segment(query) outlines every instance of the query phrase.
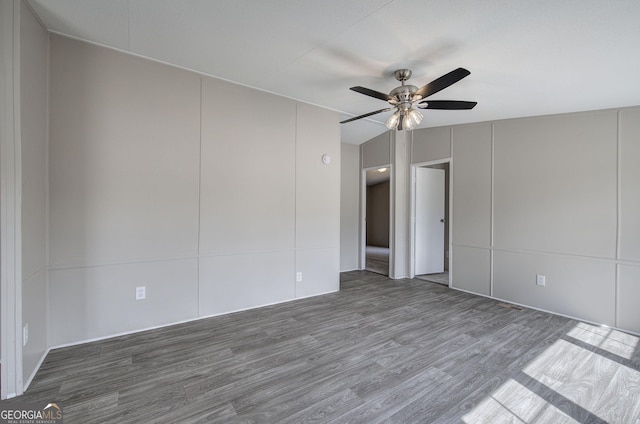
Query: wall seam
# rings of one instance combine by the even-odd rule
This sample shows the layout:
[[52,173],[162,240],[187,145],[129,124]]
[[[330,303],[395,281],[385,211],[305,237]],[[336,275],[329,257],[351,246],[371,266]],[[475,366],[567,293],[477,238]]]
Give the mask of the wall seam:
[[294,257],[294,274],[292,277],[294,289],[294,299],[297,299],[298,295],[298,286],[297,273],[299,272],[298,267],[298,242],[297,238],[298,236],[297,232],[298,222],[298,210],[297,206],[298,196],[298,160],[297,156],[298,152],[298,123],[299,115],[298,104],[296,101],[295,106],[294,135],[294,162],[293,166],[294,170],[294,223],[293,227]]
[[23,312],[22,267],[23,263],[22,256],[22,153],[22,97],[22,80],[21,76],[22,66],[22,45],[21,32],[22,2],[19,2],[14,10],[14,16],[17,23],[14,27],[14,82],[14,106],[16,111],[14,115],[14,132],[16,147],[14,151],[15,165],[14,171],[16,191],[15,195],[16,205],[15,211],[16,235],[15,256],[16,260],[15,279],[16,284],[15,295],[16,303],[15,308],[16,340],[15,347],[16,351],[17,395],[23,394],[24,388],[23,339],[22,316]]
[[45,308],[45,313],[46,321],[45,325],[46,343],[48,349],[50,346],[50,294],[51,290],[50,285],[50,196],[50,101],[50,85],[51,63],[51,34],[47,31],[47,57],[46,86],[47,90],[46,97],[45,155],[46,159],[45,168],[45,265],[46,269],[45,282],[45,297],[46,301]]
[[[577,254],[553,251],[548,251],[525,249],[519,249],[508,246],[506,247],[488,247],[492,250],[498,252],[507,252],[523,254],[529,254],[553,256],[598,261],[611,263],[622,262],[611,257],[596,256],[584,254]],[[482,248],[487,248],[469,243],[456,243],[456,245],[467,247]]]
[[490,152],[491,156],[490,167],[490,241],[490,272],[489,276],[490,280],[490,292],[491,296],[494,296],[494,218],[495,196],[495,123],[491,122],[491,145]]
[[452,287],[452,263],[451,258],[452,252],[453,230],[453,153],[454,131],[454,126],[450,126],[450,142],[448,178],[449,179],[448,196],[448,213],[445,217],[448,225],[447,243],[445,253],[446,256],[445,263],[447,267],[445,271],[447,271],[449,277],[448,286]]
[[201,278],[200,274],[201,236],[202,204],[202,149],[203,105],[203,79],[202,76],[199,80],[200,87],[199,92],[200,97],[199,100],[199,156],[198,161],[199,165],[198,176],[198,224],[196,254],[196,277],[197,281],[196,290],[196,315],[200,317],[200,298]]
[[455,159],[453,155],[454,149],[454,129],[452,125],[451,130],[450,155],[449,170],[449,216],[447,217],[449,220],[449,242],[448,251],[449,255],[448,259],[449,273],[449,282],[448,287],[453,288],[454,267],[453,266],[453,250],[454,242],[453,244],[454,218],[454,179]]
[[131,51],[130,28],[131,24],[130,11],[130,1],[128,0],[126,1],[127,15],[127,50]]
[[616,223],[616,247],[615,258],[620,261],[621,227],[621,152],[621,119],[622,111],[618,110],[617,115],[616,142],[616,214],[617,218]]
[[[358,192],[359,192],[358,199],[358,264],[359,270],[365,270],[366,266],[366,246],[364,246],[366,232],[364,227],[365,211],[366,206],[362,196],[366,196],[366,188],[365,184],[366,180],[364,176],[364,144],[359,147],[359,163]],[[391,177],[391,170],[390,175]]]
[[614,318],[615,326],[618,327],[620,319],[619,314],[619,290],[620,268],[621,229],[621,200],[622,200],[621,185],[622,173],[621,166],[622,143],[621,132],[622,110],[617,110],[616,145],[616,245],[615,258],[616,260],[614,276]]

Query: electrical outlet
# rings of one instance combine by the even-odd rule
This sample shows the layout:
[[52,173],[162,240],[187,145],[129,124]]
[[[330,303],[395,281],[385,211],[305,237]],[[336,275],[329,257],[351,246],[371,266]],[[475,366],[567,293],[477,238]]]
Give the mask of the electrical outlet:
[[140,286],[142,287],[136,287],[135,298],[137,300],[144,300],[146,297],[146,287],[144,286]]
[[545,286],[546,282],[546,277],[543,275],[536,275],[536,284],[539,286]]
[[301,282],[303,281],[302,272],[297,272],[296,275],[296,282]]
[[23,346],[26,346],[28,342],[29,334],[29,324],[27,323],[23,328]]

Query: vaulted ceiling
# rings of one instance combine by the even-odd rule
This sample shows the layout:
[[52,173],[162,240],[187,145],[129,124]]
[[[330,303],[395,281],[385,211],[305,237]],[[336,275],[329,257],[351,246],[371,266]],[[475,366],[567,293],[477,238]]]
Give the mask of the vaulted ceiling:
[[[470,69],[471,75],[430,98],[478,101],[476,109],[465,111],[427,110],[420,128],[557,113],[640,105],[640,0],[228,0],[28,0],[49,31],[92,42],[338,111],[343,119],[386,107],[385,102],[348,90],[356,84],[386,93],[398,85],[392,74],[398,68],[411,68],[414,74],[410,82],[418,87],[458,67]],[[343,142],[359,144],[385,131],[386,112],[341,126]]]

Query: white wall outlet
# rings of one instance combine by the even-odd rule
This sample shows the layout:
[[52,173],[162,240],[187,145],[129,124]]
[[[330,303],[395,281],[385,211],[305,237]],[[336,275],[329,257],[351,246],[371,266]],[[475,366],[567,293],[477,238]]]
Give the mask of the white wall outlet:
[[27,323],[23,328],[23,346],[26,346],[28,342],[29,334],[29,324]]
[[146,287],[144,286],[140,286],[142,287],[136,287],[135,298],[137,300],[144,300],[146,297]]
[[536,275],[536,284],[539,286],[545,286],[546,282],[546,277],[543,275],[538,275],[540,274]]
[[296,275],[296,282],[301,282],[303,281],[302,272],[297,272]]

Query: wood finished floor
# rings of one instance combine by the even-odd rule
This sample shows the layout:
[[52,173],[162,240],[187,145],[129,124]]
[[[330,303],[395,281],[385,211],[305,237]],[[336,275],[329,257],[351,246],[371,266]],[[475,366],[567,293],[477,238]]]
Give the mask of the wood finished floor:
[[389,247],[366,246],[365,255],[365,266],[366,270],[387,276],[389,275]]
[[449,275],[448,271],[444,271],[446,272],[430,274],[416,275],[415,278],[417,279],[445,285],[448,287],[449,285]]
[[509,309],[498,302],[419,280],[393,280],[364,270],[341,274],[341,292],[51,351],[22,400],[60,401],[64,407],[65,423],[454,423],[640,423],[640,350],[635,336],[528,309]]

